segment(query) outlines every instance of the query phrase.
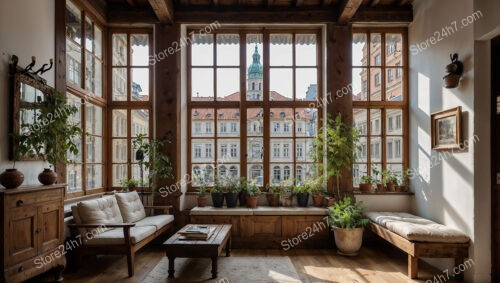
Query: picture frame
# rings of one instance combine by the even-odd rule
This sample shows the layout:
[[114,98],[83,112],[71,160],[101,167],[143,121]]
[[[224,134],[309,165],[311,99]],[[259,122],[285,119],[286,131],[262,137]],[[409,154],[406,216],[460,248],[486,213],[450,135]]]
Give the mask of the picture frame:
[[431,129],[432,149],[437,150],[455,149],[459,148],[462,139],[461,122],[461,106],[456,107],[442,111],[436,112],[431,114]]

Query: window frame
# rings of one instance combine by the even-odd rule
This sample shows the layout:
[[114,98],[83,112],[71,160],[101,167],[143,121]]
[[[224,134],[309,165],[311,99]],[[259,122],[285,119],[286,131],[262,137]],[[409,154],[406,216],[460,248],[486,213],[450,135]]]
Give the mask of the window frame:
[[[271,144],[271,136],[274,126],[271,122],[269,113],[272,108],[291,108],[294,114],[296,108],[309,108],[313,103],[318,111],[317,130],[321,127],[323,112],[322,107],[318,107],[318,99],[311,101],[304,100],[302,101],[296,100],[296,83],[295,76],[297,69],[306,68],[317,68],[317,98],[323,95],[322,29],[318,27],[304,28],[248,28],[228,27],[211,33],[214,37],[213,64],[204,68],[212,68],[214,72],[213,84],[215,89],[217,82],[217,69],[224,66],[217,66],[216,34],[239,34],[240,62],[238,66],[240,73],[240,101],[217,101],[217,94],[214,90],[214,99],[210,101],[192,101],[191,71],[193,67],[191,61],[192,57],[191,44],[187,48],[187,136],[188,143],[187,150],[187,172],[191,173],[192,163],[192,114],[193,109],[207,108],[212,109],[216,114],[218,109],[238,109],[240,113],[240,134],[238,138],[240,145],[239,165],[241,177],[247,177],[249,166],[254,163],[247,164],[247,154],[252,153],[252,148],[247,148],[247,109],[258,108],[263,109],[263,124],[267,125],[262,130],[262,138],[265,148],[262,161],[254,164],[262,166],[263,178],[263,185],[259,188],[264,189],[266,184],[271,183],[272,179],[271,169],[281,163],[277,162],[270,163],[271,157],[274,153]],[[286,34],[292,34],[293,65],[285,67],[293,70],[293,94],[292,101],[270,101],[270,70],[280,66],[270,66],[270,35],[275,33]],[[261,54],[263,68],[262,101],[247,101],[247,85],[246,81],[247,69],[246,34],[263,34],[263,54]],[[316,34],[316,61],[314,66],[302,66],[296,64],[295,39],[296,34],[305,34]],[[296,154],[296,140],[302,138],[309,138],[299,135],[296,127],[297,123],[292,123],[290,130],[294,135],[285,138],[294,140],[290,147],[294,152],[290,155],[294,162],[286,162],[294,165],[289,174],[294,176],[298,164],[304,164],[302,171],[313,162],[307,161],[297,161]],[[197,33],[199,26],[193,26],[187,29],[187,34]],[[214,147],[218,151],[217,141],[219,138],[216,131],[213,131]],[[197,187],[190,183],[187,187],[188,192],[197,191]],[[217,114],[214,118],[214,128],[217,129]],[[214,155],[216,161],[218,155],[216,151]],[[201,66],[193,66],[198,69]]]

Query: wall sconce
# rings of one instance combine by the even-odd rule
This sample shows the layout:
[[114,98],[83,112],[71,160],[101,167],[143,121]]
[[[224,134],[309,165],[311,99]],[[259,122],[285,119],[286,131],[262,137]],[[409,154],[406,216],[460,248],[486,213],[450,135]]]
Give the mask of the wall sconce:
[[459,54],[455,53],[454,54],[450,54],[451,64],[446,65],[446,72],[448,73],[447,75],[443,77],[444,83],[446,88],[456,88],[458,85],[461,77],[463,73],[463,64],[462,62],[458,60],[458,55]]

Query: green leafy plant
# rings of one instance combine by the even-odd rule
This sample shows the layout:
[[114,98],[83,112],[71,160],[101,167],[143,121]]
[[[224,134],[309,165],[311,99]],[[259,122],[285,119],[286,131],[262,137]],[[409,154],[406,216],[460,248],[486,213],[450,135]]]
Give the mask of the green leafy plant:
[[310,186],[307,184],[303,183],[299,185],[298,185],[293,188],[293,193],[297,194],[300,193],[308,193],[310,190]]
[[370,175],[365,175],[360,178],[361,183],[366,184],[372,184],[376,183],[376,179],[372,176]]
[[257,184],[254,180],[252,180],[247,182],[246,191],[248,195],[252,197],[255,196],[260,196],[262,192]]
[[383,177],[381,173],[382,172],[374,168],[372,170],[372,175],[371,175],[373,179],[373,183],[383,184],[381,183],[383,183],[382,179]]
[[363,208],[361,203],[354,203],[352,199],[346,196],[345,198],[337,202],[332,206],[329,207],[329,215],[328,220],[331,227],[346,229],[361,228],[367,226],[370,222],[368,218],[363,214]]
[[223,178],[222,179],[222,184],[223,190],[224,192],[233,193],[239,193],[241,190],[241,182],[240,178],[233,176],[227,176]]
[[282,187],[280,185],[272,183],[273,184],[269,183],[266,185],[267,193],[270,194],[277,194],[281,193],[282,189]]
[[[143,165],[149,172],[148,177],[149,185],[152,189],[156,188],[157,179],[162,178],[173,178],[173,166],[168,156],[162,153],[163,148],[168,141],[161,140],[149,139],[143,134],[137,134],[133,141],[133,147],[135,151],[141,151],[144,157],[142,160],[138,160],[138,162],[142,169]],[[141,177],[141,186],[144,186],[144,182]]]
[[[342,120],[342,115],[338,114],[335,118],[328,117],[325,126],[320,129],[311,153],[316,163],[318,163],[321,170],[325,170],[327,178],[334,177],[336,178],[336,185],[337,193],[340,197],[340,179],[344,171],[350,170],[358,149],[359,134],[357,129],[344,123]],[[323,162],[326,158],[326,168],[324,168]]]
[[200,187],[198,191],[197,190],[197,195],[202,197],[206,195],[207,191],[207,188],[205,187]]
[[398,179],[396,175],[393,171],[389,170],[383,170],[382,173],[382,183],[385,184],[391,183],[397,185],[398,183]]
[[216,177],[214,181],[214,184],[210,191],[210,193],[223,193],[225,189],[225,185],[221,179],[222,178]]
[[207,194],[207,189],[208,183],[206,179],[201,177],[199,174],[194,174],[193,179],[194,184],[195,184],[199,186],[199,188],[198,193],[197,191],[198,196],[205,196],[206,192]]
[[123,191],[129,191],[130,188],[138,187],[139,183],[139,181],[135,179],[130,179],[124,178],[120,180],[121,185],[123,189]]

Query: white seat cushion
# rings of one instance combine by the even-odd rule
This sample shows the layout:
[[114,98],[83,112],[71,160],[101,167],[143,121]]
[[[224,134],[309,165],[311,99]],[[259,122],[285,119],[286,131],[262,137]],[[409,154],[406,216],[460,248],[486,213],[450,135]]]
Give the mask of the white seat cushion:
[[[97,199],[83,201],[77,204],[79,218],[82,224],[119,224],[123,223],[123,219],[120,212],[117,202],[114,196],[108,196]],[[92,230],[91,228],[86,230]]]
[[420,242],[456,243],[466,243],[469,241],[469,237],[463,233],[457,230],[421,217],[416,216],[408,213],[380,212],[367,212],[366,215],[372,221],[405,238],[411,241]]
[[124,221],[128,223],[134,223],[143,219],[146,217],[146,213],[144,207],[140,198],[136,191],[125,193],[119,193],[115,194],[116,199],[122,216]]
[[[123,228],[114,228],[116,229],[109,230],[92,237],[89,239],[85,239],[84,243],[87,245],[109,245],[124,244],[125,242],[124,237]],[[131,243],[135,244],[141,241],[156,232],[155,226],[143,226],[139,227],[132,227],[130,231]]]
[[157,231],[158,230],[159,230],[170,223],[174,221],[174,216],[172,215],[158,215],[154,216],[150,216],[143,219],[135,223],[136,227],[151,226],[155,226]]

